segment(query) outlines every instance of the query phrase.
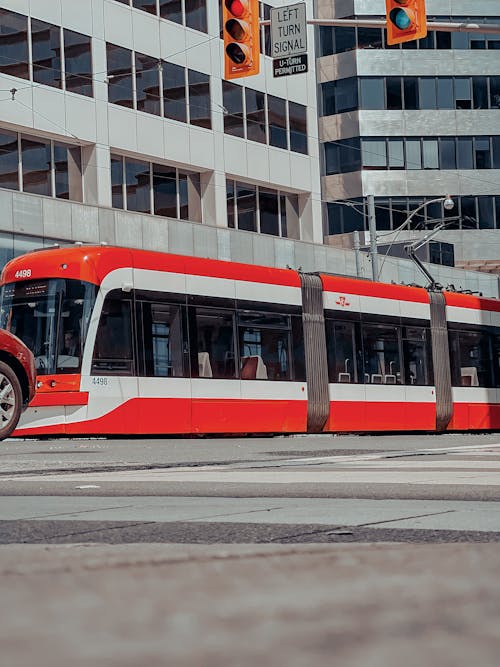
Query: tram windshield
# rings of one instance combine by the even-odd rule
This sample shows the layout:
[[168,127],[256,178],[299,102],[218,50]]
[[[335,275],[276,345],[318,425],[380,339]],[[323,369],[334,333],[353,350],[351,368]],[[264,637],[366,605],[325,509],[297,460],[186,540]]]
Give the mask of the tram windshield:
[[41,375],[60,373],[76,373],[80,371],[84,343],[97,290],[95,285],[77,280],[48,279],[44,280],[16,282],[3,285],[0,292],[0,327],[12,332],[21,339],[34,354],[37,373]]

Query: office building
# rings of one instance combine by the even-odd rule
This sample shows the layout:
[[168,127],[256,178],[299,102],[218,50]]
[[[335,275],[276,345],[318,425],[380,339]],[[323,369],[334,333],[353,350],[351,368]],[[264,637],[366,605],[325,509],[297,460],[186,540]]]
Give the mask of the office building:
[[[432,226],[444,218],[450,223],[439,237],[454,242],[457,262],[473,258],[497,259],[500,255],[500,34],[430,31],[425,39],[390,47],[386,43],[386,34],[383,28],[320,27],[318,31],[318,54],[317,67],[320,95],[320,138],[322,145],[322,189],[324,201],[325,236],[367,230],[367,194],[375,197],[377,229],[383,234],[399,228],[413,210],[425,201],[451,194],[455,200],[454,210],[445,210],[442,202],[425,206],[412,222],[412,227]],[[493,0],[479,0],[473,3],[466,0],[426,0],[428,21],[488,23],[500,23],[500,5]],[[317,0],[318,18],[336,18],[385,19],[385,2],[381,0]]]

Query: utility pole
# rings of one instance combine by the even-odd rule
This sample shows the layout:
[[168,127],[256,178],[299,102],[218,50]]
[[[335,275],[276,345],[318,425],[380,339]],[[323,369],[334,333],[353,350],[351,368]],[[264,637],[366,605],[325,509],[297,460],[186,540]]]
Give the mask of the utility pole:
[[376,219],[374,199],[374,195],[367,195],[368,215],[368,224],[370,236],[370,255],[372,266],[372,277],[373,281],[377,281],[379,276],[378,273],[378,257],[377,244],[376,223]]

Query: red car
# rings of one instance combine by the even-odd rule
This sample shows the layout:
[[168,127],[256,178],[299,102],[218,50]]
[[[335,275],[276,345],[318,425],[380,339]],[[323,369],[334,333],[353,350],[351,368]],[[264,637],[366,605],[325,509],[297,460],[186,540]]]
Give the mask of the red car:
[[18,337],[0,328],[0,440],[6,438],[13,432],[17,425],[22,412],[33,398],[36,385],[36,374],[34,357],[32,353]]

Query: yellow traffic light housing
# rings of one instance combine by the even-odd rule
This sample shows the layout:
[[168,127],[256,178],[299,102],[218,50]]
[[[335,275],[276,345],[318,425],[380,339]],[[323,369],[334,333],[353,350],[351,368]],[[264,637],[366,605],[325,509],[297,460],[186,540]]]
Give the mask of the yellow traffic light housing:
[[224,78],[228,80],[258,74],[260,69],[259,11],[259,5],[258,0],[222,0],[224,52],[224,67],[225,73]]
[[387,36],[387,44],[392,45],[404,42],[420,39],[427,35],[427,26],[425,0],[386,0]]

